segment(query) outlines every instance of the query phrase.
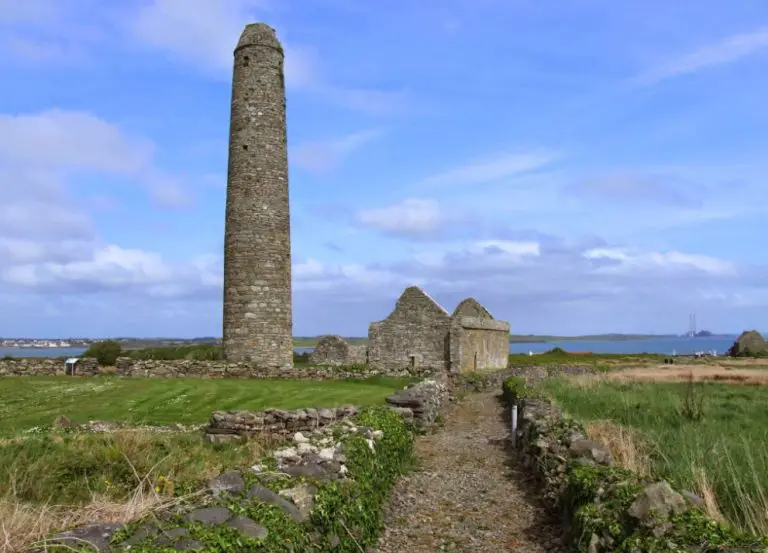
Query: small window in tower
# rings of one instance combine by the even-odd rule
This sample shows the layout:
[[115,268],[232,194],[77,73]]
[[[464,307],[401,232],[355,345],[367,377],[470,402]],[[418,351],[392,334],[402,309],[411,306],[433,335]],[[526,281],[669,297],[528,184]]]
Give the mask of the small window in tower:
[[243,150],[247,151],[248,149],[248,145],[243,145],[242,148]]
[[243,61],[243,66],[247,67],[248,65],[249,67],[249,58],[248,56],[244,56]]

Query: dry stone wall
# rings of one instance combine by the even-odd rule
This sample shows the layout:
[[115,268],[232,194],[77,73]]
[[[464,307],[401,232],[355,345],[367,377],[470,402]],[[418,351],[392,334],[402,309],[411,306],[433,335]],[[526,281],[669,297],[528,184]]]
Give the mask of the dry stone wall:
[[[59,375],[63,376],[69,373],[65,364],[66,358],[22,358],[0,359],[0,377],[5,376],[55,376]],[[95,359],[81,358],[75,366],[75,376],[96,376],[103,373]]]
[[[379,375],[396,377],[427,376],[432,373],[428,369],[418,368],[411,370],[407,367],[387,369],[376,369],[359,366],[354,367],[336,366],[313,366],[285,368],[273,367],[261,368],[249,363],[235,363],[223,361],[183,360],[136,360],[129,358],[118,358],[114,367],[98,367],[94,360],[84,358],[79,361],[75,375],[92,376],[107,374],[135,378],[161,378],[184,377],[221,378],[305,379],[328,379],[365,378]],[[50,376],[66,374],[64,358],[18,358],[14,359],[0,359],[0,376]]]
[[765,551],[768,539],[740,534],[708,518],[701,509],[702,499],[689,492],[678,493],[665,481],[644,480],[629,470],[616,466],[609,449],[587,438],[584,428],[579,422],[569,417],[530,384],[542,378],[541,371],[521,371],[504,382],[504,397],[509,407],[516,406],[518,426],[513,435],[516,452],[522,465],[533,473],[541,487],[541,494],[550,507],[562,515],[566,532],[576,551],[587,553],[607,553],[613,551],[641,552],[646,551],[670,552],[675,551],[725,553]]
[[425,428],[435,423],[438,418],[448,399],[448,383],[446,378],[440,379],[428,379],[406,388],[387,398],[387,404],[402,414],[406,420],[412,421],[419,427]]
[[212,443],[227,441],[238,438],[247,438],[254,435],[266,433],[283,436],[294,432],[308,432],[331,425],[353,416],[359,411],[358,407],[350,405],[336,408],[309,408],[294,410],[270,409],[260,412],[238,411],[217,411],[212,414],[209,424],[205,428],[206,440]]

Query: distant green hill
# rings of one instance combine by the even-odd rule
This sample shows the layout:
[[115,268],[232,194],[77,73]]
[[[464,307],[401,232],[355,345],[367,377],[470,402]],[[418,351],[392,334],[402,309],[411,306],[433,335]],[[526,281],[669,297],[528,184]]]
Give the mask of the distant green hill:
[[[623,341],[632,340],[675,337],[675,335],[626,334],[614,334],[606,334],[575,336],[533,335],[510,335],[510,343],[517,343],[552,342],[563,341]],[[294,337],[294,347],[314,347],[321,337]],[[367,337],[344,337],[344,339],[353,344],[362,344],[367,342]]]

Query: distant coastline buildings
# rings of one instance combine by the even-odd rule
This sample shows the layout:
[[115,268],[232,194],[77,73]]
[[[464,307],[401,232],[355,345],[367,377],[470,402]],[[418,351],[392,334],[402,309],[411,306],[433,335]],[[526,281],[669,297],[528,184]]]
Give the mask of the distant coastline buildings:
[[0,347],[5,348],[63,348],[86,347],[92,342],[80,341],[73,341],[57,339],[0,339]]

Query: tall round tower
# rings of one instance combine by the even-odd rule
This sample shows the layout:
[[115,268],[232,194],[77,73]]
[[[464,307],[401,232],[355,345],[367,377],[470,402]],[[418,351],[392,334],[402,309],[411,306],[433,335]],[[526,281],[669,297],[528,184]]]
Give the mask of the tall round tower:
[[283,68],[285,54],[273,28],[261,23],[246,25],[235,49],[231,107],[225,231],[223,341],[225,357],[231,361],[248,361],[259,367],[293,367],[291,258],[285,90]]

